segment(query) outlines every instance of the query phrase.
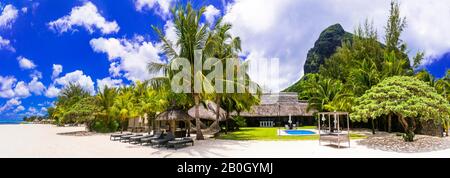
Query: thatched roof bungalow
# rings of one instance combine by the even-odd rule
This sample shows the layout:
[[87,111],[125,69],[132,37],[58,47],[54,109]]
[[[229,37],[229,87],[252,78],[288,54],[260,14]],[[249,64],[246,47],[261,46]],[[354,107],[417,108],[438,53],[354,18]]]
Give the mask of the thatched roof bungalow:
[[290,116],[292,121],[294,124],[298,123],[298,125],[313,125],[313,117],[314,111],[307,111],[308,103],[305,101],[298,101],[298,93],[275,93],[271,94],[263,94],[261,97],[261,104],[257,106],[254,106],[250,112],[243,112],[239,115],[247,119],[248,125],[255,126],[267,126],[267,122],[272,123],[268,125],[281,126],[285,125],[288,121]]

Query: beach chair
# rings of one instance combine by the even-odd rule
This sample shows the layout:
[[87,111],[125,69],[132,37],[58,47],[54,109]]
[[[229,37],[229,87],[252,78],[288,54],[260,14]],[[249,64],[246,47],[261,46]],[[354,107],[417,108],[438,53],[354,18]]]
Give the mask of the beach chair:
[[110,135],[110,140],[113,141],[117,141],[119,138],[119,141],[122,136],[131,135],[131,133],[116,133],[118,134],[114,134]]
[[129,142],[129,141],[132,137],[136,137],[143,136],[143,134],[130,134],[132,135],[127,135],[120,137],[120,141],[125,143],[128,142]]
[[152,136],[153,137],[141,138],[139,142],[141,145],[146,144],[151,144],[151,142],[152,140],[161,139],[163,135],[163,133],[161,132],[156,132],[157,133]]
[[141,139],[150,138],[154,136],[155,135],[147,134],[149,135],[140,136],[132,137],[129,139],[129,143],[132,144],[136,144],[140,143]]
[[172,147],[176,150],[180,147],[183,146],[185,146],[189,144],[193,144],[191,145],[194,146],[194,140],[191,138],[185,137],[187,138],[181,138],[170,141],[167,143],[167,147],[168,149]]
[[171,141],[175,139],[175,137],[170,131],[168,134],[167,132],[167,136],[166,134],[162,139],[156,139],[151,141],[151,145],[153,146],[155,145],[159,147],[160,147],[167,144],[170,140]]

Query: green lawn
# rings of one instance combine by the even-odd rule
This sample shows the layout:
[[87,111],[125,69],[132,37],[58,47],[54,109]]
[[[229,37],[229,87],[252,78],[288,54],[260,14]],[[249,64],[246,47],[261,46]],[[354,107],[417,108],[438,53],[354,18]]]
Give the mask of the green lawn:
[[[284,141],[307,140],[318,140],[320,136],[316,135],[296,136],[278,136],[276,131],[280,128],[256,128],[245,127],[247,128],[242,128],[238,131],[233,132],[229,132],[226,136],[223,132],[219,137],[218,135],[217,139],[232,140],[253,140],[274,141]],[[367,138],[363,135],[351,134],[351,139],[358,139]],[[316,129],[316,127],[312,126],[308,126],[299,128],[297,129]]]

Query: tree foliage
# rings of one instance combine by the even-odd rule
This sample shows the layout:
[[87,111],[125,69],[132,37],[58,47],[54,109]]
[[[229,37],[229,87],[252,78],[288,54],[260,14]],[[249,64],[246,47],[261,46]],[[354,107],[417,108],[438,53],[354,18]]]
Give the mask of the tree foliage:
[[367,122],[369,118],[372,119],[377,119],[384,115],[392,114],[397,115],[402,126],[404,127],[405,131],[410,133],[415,131],[416,125],[416,119],[420,121],[434,120],[437,123],[443,123],[448,121],[450,112],[450,106],[446,100],[442,96],[437,93],[435,89],[430,86],[426,83],[412,77],[402,76],[397,76],[386,79],[366,92],[365,94],[356,100],[356,104],[353,108],[354,112],[350,115],[353,121],[360,121]]

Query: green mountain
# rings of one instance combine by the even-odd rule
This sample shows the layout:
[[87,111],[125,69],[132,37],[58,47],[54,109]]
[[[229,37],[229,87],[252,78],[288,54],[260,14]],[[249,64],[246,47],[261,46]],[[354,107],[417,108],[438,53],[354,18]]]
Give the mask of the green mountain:
[[315,43],[314,47],[308,52],[306,61],[304,67],[304,71],[305,75],[311,73],[318,73],[320,66],[324,64],[326,59],[332,56],[336,52],[337,48],[342,46],[342,42],[347,40],[351,40],[353,35],[350,33],[346,32],[340,24],[335,24],[325,29],[320,35],[319,39]]
[[[340,24],[336,24],[327,28],[320,34],[319,38],[315,43],[314,47],[309,50],[306,61],[304,67],[304,71],[305,75],[311,73],[318,73],[320,66],[324,64],[326,59],[330,57],[335,53],[338,48],[342,46],[342,42],[353,39],[353,34],[346,32]],[[299,81],[285,90],[285,92],[299,92],[299,85],[302,80]]]

